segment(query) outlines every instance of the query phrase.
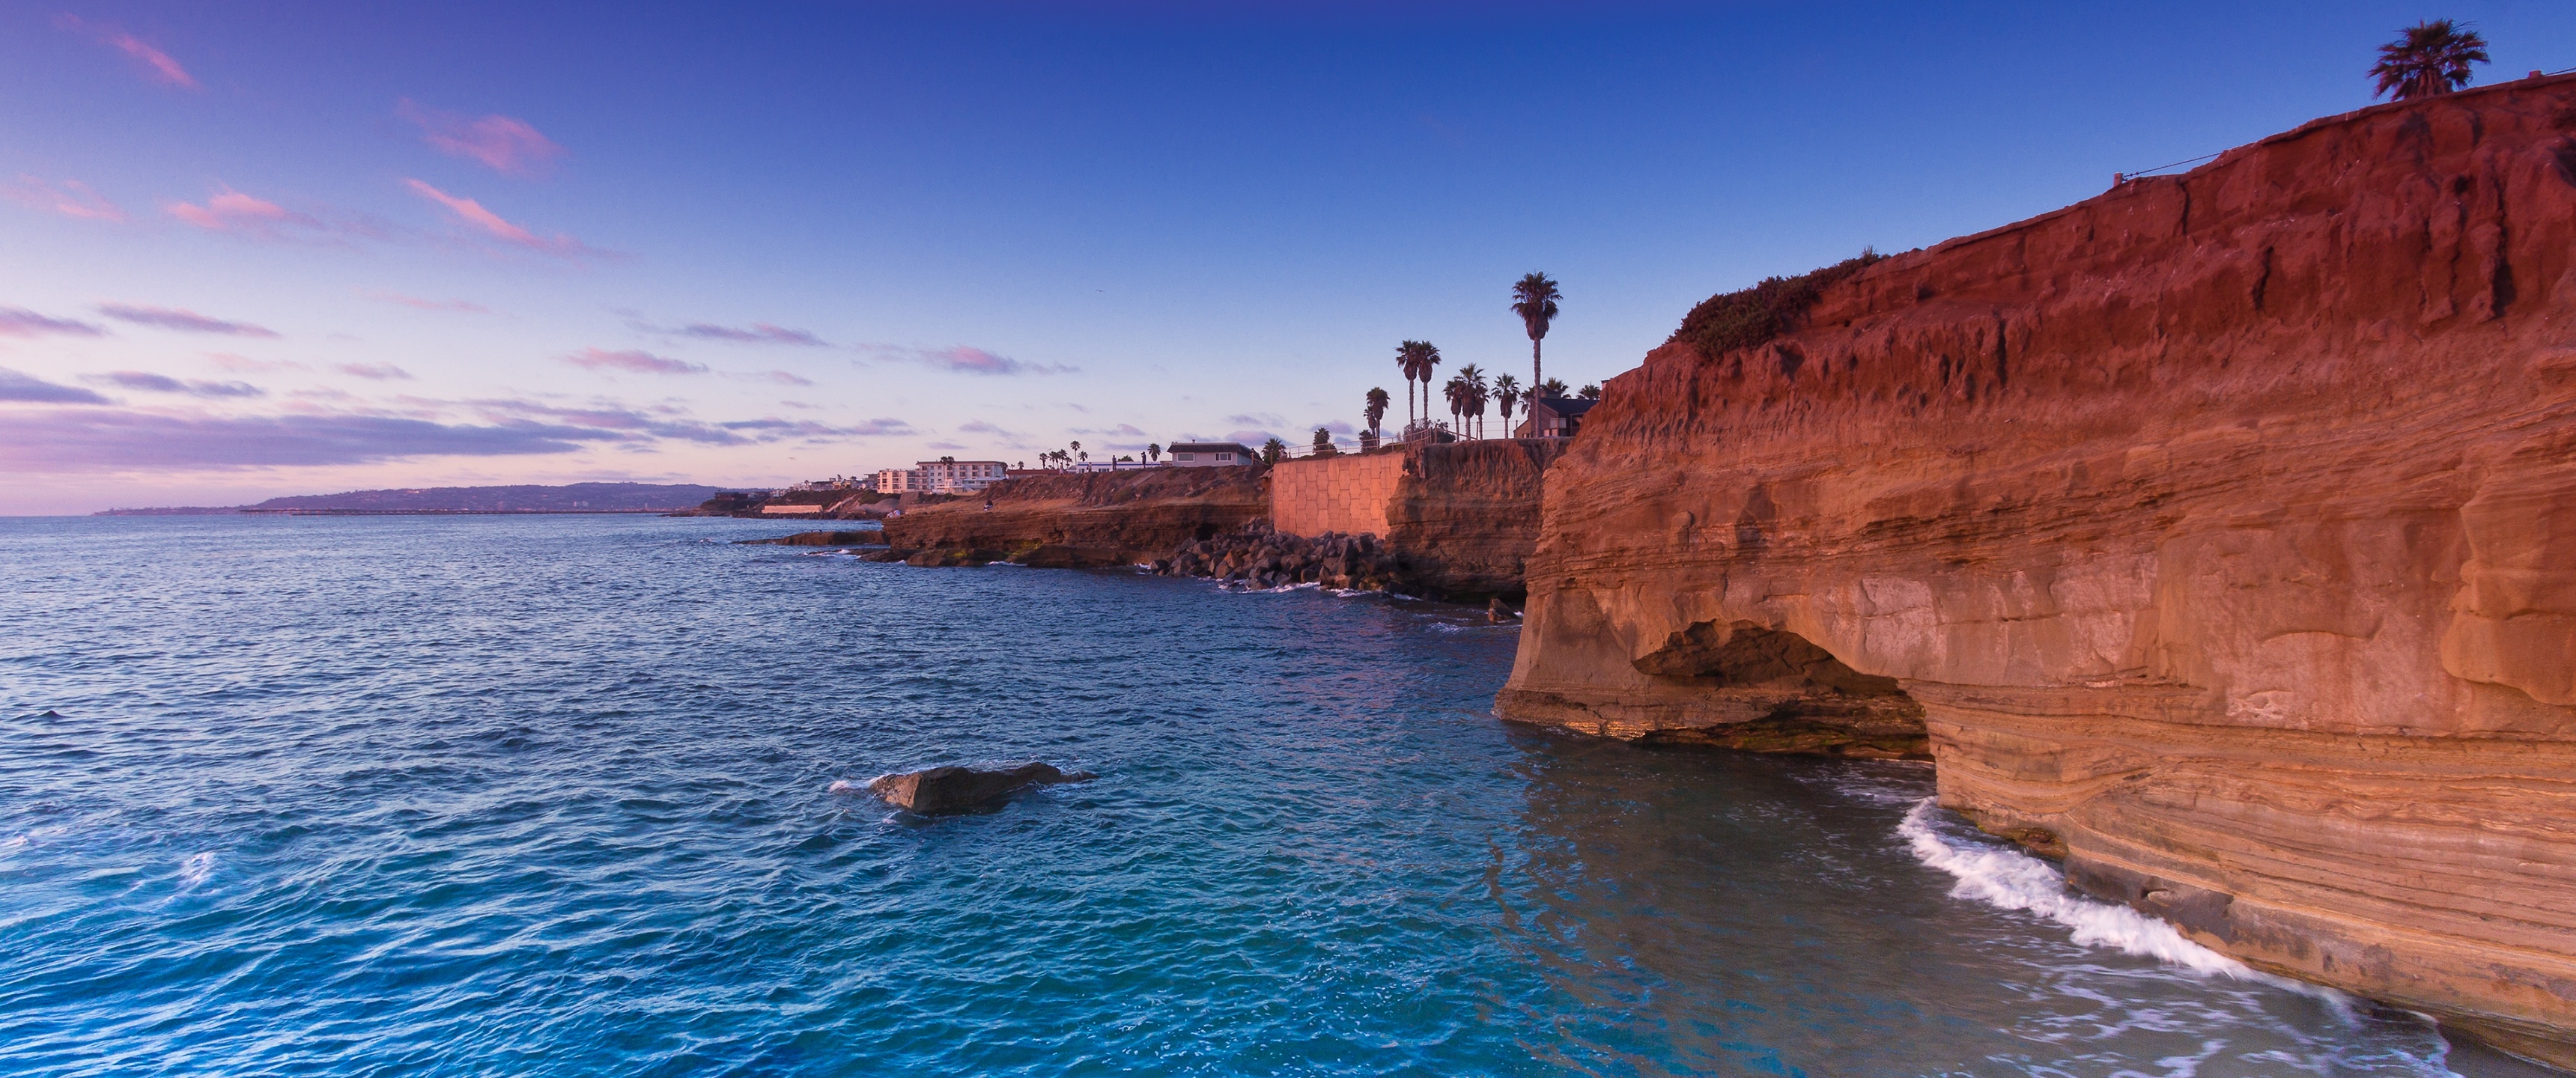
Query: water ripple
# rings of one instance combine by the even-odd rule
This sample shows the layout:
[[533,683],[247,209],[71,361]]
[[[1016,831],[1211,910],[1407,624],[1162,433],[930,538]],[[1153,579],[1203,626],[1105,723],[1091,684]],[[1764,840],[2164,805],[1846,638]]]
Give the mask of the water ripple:
[[[1505,728],[1485,713],[1518,638],[1475,611],[1309,588],[1250,593],[1129,573],[921,569],[722,543],[779,529],[759,522],[633,518],[124,519],[0,523],[0,903],[0,1070],[15,1074],[1558,1074],[2429,1074],[2456,1058],[2423,1022],[2082,944],[2062,924],[1948,894],[1955,880],[1914,860],[1899,829],[1931,783],[1922,769],[1655,751]],[[854,786],[914,766],[1036,759],[1101,773],[1099,781],[1027,792],[993,812],[930,821],[889,810]]]

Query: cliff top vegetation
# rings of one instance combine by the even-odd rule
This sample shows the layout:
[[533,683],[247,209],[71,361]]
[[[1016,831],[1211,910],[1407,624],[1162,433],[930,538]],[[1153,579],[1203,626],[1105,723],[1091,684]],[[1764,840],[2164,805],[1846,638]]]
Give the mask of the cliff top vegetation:
[[1849,277],[1886,257],[1867,247],[1860,255],[1795,277],[1769,277],[1751,288],[1715,295],[1691,309],[1671,339],[1692,343],[1704,356],[1717,356],[1729,351],[1756,346],[1798,328],[1824,289]]

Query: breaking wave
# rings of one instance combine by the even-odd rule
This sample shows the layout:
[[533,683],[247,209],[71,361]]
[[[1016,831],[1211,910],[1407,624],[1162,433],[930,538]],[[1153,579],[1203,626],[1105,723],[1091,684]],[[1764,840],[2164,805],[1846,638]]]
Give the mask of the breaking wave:
[[2198,973],[2313,991],[2313,986],[2265,974],[2188,939],[2170,924],[2128,908],[2071,894],[2060,872],[2040,859],[2016,850],[1951,839],[1933,827],[1936,798],[1923,798],[1905,815],[1897,830],[1920,862],[1957,878],[1949,894],[2004,909],[2030,912],[2072,929],[2072,940],[2078,944],[2109,947],[2128,954],[2149,957]]

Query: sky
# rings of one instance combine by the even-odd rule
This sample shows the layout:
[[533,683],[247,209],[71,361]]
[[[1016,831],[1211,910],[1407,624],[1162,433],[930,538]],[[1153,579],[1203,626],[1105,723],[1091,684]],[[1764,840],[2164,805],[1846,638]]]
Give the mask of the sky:
[[61,514],[385,487],[624,480],[768,487],[945,456],[1023,462],[1078,440],[1096,459],[1183,439],[1348,436],[1372,386],[1404,396],[1394,345],[1424,338],[1459,366],[1530,379],[1529,340],[1508,306],[1512,281],[1539,270],[1561,282],[1564,309],[1545,341],[1546,374],[1580,385],[1635,367],[1706,296],[1876,250],[1901,252],[2098,195],[2112,176],[2200,156],[2372,102],[2366,69],[2397,28],[2429,16],[2470,20],[2492,46],[2480,83],[2576,67],[2576,5],[2563,2],[1540,4],[1488,3],[45,4],[0,0],[0,514]]

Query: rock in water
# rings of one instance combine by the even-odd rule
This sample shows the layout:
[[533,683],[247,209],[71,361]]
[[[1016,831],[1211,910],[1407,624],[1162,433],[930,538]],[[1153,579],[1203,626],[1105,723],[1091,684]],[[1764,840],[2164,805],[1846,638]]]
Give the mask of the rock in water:
[[869,789],[893,806],[921,814],[942,814],[968,810],[995,801],[1027,786],[1089,781],[1097,776],[1088,772],[1067,773],[1045,763],[1035,762],[1005,771],[983,771],[955,765],[881,777],[870,782]]

